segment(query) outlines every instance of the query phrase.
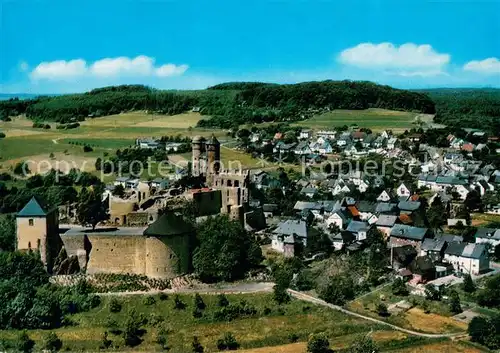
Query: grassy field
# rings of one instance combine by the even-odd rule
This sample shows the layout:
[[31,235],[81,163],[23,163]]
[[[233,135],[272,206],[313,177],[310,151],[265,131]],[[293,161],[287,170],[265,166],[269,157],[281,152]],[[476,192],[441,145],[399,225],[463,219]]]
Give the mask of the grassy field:
[[385,129],[389,129],[395,131],[403,131],[415,127],[414,121],[417,114],[413,113],[370,108],[366,110],[336,110],[316,116],[298,123],[295,125],[311,128],[316,130],[325,129],[330,129],[339,126],[356,124],[360,127],[369,128],[375,131],[380,131]]
[[[182,300],[188,305],[185,310],[175,310],[172,296],[163,301],[156,295],[154,304],[148,306],[144,301],[145,296],[131,296],[118,298],[124,307],[120,313],[111,313],[109,309],[109,297],[105,297],[99,307],[87,313],[79,314],[69,317],[75,325],[55,330],[56,334],[62,339],[65,348],[72,351],[87,350],[96,351],[99,346],[103,332],[109,330],[108,321],[115,320],[122,328],[128,315],[128,308],[132,308],[149,320],[144,327],[146,331],[141,345],[135,347],[133,351],[154,351],[160,349],[155,342],[156,333],[162,327],[170,332],[168,339],[171,353],[184,353],[189,351],[193,336],[197,336],[208,352],[216,352],[216,340],[226,332],[232,332],[243,349],[282,345],[290,342],[291,334],[296,335],[299,341],[306,341],[309,334],[326,331],[331,338],[359,334],[365,334],[372,329],[376,330],[375,326],[360,319],[349,317],[334,311],[325,311],[324,308],[313,306],[301,301],[293,301],[280,307],[273,302],[271,294],[254,294],[250,295],[228,295],[229,302],[234,303],[244,300],[258,310],[258,314],[249,318],[237,319],[230,322],[220,322],[213,319],[213,312],[218,309],[216,296],[203,296],[207,307],[202,318],[193,319],[193,295],[181,295]],[[110,334],[110,338],[120,350],[125,349],[122,336]],[[13,331],[0,331],[0,339],[14,340],[18,332]],[[32,339],[39,340],[44,332],[40,330],[35,330],[29,332]],[[270,311],[264,314],[266,306]]]
[[[58,130],[55,123],[51,123],[51,129],[32,129],[33,122],[28,119],[21,117],[14,118],[12,122],[0,122],[0,130],[6,134],[6,138],[0,140],[0,171],[8,169],[20,161],[26,160],[55,162],[60,161],[72,161],[79,162],[83,159],[94,159],[90,165],[94,164],[96,158],[106,153],[114,153],[115,150],[132,146],[136,138],[145,137],[156,137],[178,135],[192,137],[196,135],[209,136],[214,134],[221,139],[227,138],[225,131],[221,130],[198,129],[193,127],[203,117],[196,113],[189,113],[170,116],[153,115],[142,112],[133,112],[86,120],[82,122],[79,128],[68,130]],[[249,155],[241,154],[238,159],[244,161],[254,164]],[[91,145],[94,151],[89,153],[83,153],[83,144]],[[51,153],[55,155],[53,159],[48,158]],[[91,166],[84,170],[92,171]],[[227,150],[222,157],[228,155]]]
[[[420,307],[423,298],[416,296],[411,296],[405,297],[392,295],[390,286],[354,301],[348,304],[349,309],[375,318],[384,320],[390,323],[409,329],[425,333],[458,333],[467,331],[467,324],[453,319],[448,306],[445,302],[435,301],[426,301],[429,306],[430,313],[426,314]],[[382,302],[388,307],[392,304],[398,303],[403,300],[410,302],[415,301],[418,305],[405,312],[406,311],[396,314],[391,314],[388,318],[383,318],[378,315],[377,305]]]
[[[134,296],[116,297],[122,306],[121,312],[115,313],[110,312],[110,297],[104,297],[99,307],[87,313],[78,314],[68,317],[73,324],[54,331],[63,342],[63,351],[87,352],[99,350],[103,333],[110,330],[110,322],[115,322],[114,327],[122,330],[132,308],[145,319],[143,340],[141,344],[133,348],[126,347],[121,334],[109,334],[108,338],[114,343],[112,347],[115,351],[140,352],[152,352],[161,351],[159,345],[155,343],[158,330],[166,330],[170,353],[182,353],[189,352],[193,336],[197,336],[207,352],[217,352],[216,342],[225,332],[231,332],[240,345],[240,351],[248,353],[292,353],[305,352],[305,344],[310,334],[324,332],[328,335],[331,345],[336,349],[346,348],[361,337],[369,333],[384,351],[401,352],[421,352],[425,350],[411,350],[430,345],[434,347],[458,347],[461,343],[410,337],[403,333],[389,330],[358,318],[354,318],[335,311],[296,300],[280,306],[273,301],[272,294],[227,295],[231,304],[237,303],[243,300],[258,310],[256,315],[231,321],[216,321],[212,315],[219,309],[216,295],[203,295],[206,307],[201,318],[193,318],[193,295],[180,295],[181,300],[188,306],[183,310],[175,310],[173,296],[163,300],[158,295],[152,296],[152,302],[146,302],[146,296]],[[12,343],[19,333],[15,331],[0,331],[0,338]],[[27,334],[39,343],[46,331],[32,330]],[[478,350],[454,350],[458,352],[481,352]]]

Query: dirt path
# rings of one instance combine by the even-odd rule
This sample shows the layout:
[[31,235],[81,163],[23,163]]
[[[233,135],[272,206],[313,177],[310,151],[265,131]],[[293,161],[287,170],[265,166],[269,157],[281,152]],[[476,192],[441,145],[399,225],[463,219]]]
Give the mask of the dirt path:
[[188,294],[192,293],[207,294],[247,294],[263,292],[271,292],[274,285],[272,282],[257,282],[255,283],[241,283],[210,287],[199,287],[161,290],[140,291],[122,292],[99,293],[100,296],[117,296],[140,295],[146,295],[144,294],[152,295],[161,293],[174,294]]
[[289,289],[289,293],[295,298],[313,303],[315,304],[324,306],[341,312],[345,314],[363,319],[382,325],[387,326],[395,330],[403,332],[412,335],[429,338],[455,338],[466,335],[466,333],[442,334],[428,334],[406,329],[374,318],[353,312],[336,305],[331,304],[319,299],[300,292]]

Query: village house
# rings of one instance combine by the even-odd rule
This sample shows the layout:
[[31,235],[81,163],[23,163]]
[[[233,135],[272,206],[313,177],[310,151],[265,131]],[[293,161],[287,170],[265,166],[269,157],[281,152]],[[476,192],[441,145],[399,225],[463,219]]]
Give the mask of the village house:
[[449,243],[444,253],[444,261],[452,264],[455,271],[459,273],[465,273],[473,275],[478,275],[488,270],[489,268],[489,259],[487,249],[485,244],[452,243],[451,243]]
[[375,224],[378,230],[383,233],[385,238],[389,238],[392,229],[396,223],[398,219],[398,217],[394,215],[387,215],[383,214],[378,216],[378,220]]
[[362,241],[366,239],[367,235],[367,233],[370,228],[369,224],[367,222],[355,221],[351,221],[345,230],[353,234],[356,239],[356,241]]
[[411,196],[411,191],[409,187],[408,187],[403,183],[401,183],[396,190],[397,196],[400,197],[407,197],[407,198]]
[[478,228],[474,236],[476,241],[476,243],[489,244],[490,246],[491,251],[494,251],[494,248],[500,244],[500,229],[490,228]]
[[420,256],[428,256],[435,262],[440,262],[443,258],[445,249],[447,244],[445,240],[439,237],[440,238],[428,238],[424,240],[421,246],[420,252]]
[[331,213],[328,218],[325,219],[325,222],[326,226],[330,228],[330,227],[335,226],[339,228],[340,229],[344,229],[346,228],[348,223],[348,219],[344,211],[340,210],[338,210]]
[[401,224],[395,224],[390,233],[390,239],[389,243],[391,247],[393,246],[410,245],[414,246],[419,253],[422,244],[424,240],[428,233],[428,229],[426,228],[415,227],[407,225]]
[[300,241],[304,247],[307,246],[307,235],[308,235],[306,222],[302,220],[294,220],[290,219],[285,221],[280,222],[277,227],[273,232],[271,247],[276,251],[283,253],[287,257],[291,257],[295,256],[295,244]]

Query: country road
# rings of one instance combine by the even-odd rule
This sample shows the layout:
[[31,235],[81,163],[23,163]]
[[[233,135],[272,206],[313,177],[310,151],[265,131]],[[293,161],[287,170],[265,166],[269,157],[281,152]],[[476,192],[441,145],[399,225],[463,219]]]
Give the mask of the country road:
[[331,304],[317,298],[294,290],[288,289],[289,294],[297,299],[310,302],[311,303],[324,306],[341,312],[345,314],[363,319],[382,325],[387,326],[395,330],[403,332],[412,335],[421,337],[432,338],[454,338],[466,335],[465,331],[464,333],[443,334],[428,334],[406,329],[374,318],[353,312],[336,305]]

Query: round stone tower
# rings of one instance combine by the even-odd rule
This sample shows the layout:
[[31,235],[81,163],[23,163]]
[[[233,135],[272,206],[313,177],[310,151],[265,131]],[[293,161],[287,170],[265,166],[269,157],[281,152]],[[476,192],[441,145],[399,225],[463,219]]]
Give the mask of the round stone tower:
[[220,170],[220,143],[213,134],[210,139],[206,143],[208,171],[207,175],[208,174],[218,174]]
[[192,175],[195,176],[199,176],[204,173],[201,169],[201,163],[203,147],[204,140],[203,137],[199,136],[195,136],[192,140]]

